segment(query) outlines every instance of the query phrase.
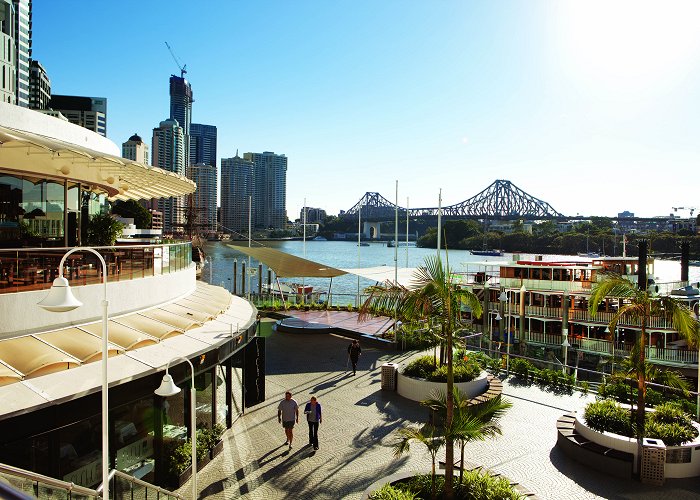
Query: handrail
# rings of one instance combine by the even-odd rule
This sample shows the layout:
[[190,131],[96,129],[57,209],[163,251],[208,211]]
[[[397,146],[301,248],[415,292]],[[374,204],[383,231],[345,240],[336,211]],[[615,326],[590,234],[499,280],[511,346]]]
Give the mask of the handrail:
[[[177,499],[184,500],[185,497],[142,480],[118,470],[112,469],[108,475],[108,481],[111,481],[115,476],[137,485],[154,490],[158,493],[173,497]],[[98,486],[97,491],[101,497],[103,487],[103,483]]]
[[37,473],[18,468],[4,464],[0,464],[0,473],[3,473],[46,484],[53,487],[58,488],[77,493],[81,495],[97,497],[101,495],[95,490],[75,484],[75,483],[63,481]]
[[[183,241],[175,243],[157,243],[138,245],[122,245],[92,246],[90,247],[98,250],[101,249],[112,249],[117,248],[121,249],[134,248],[145,248],[157,246],[171,246],[187,244],[192,244],[192,241]],[[44,252],[49,251],[68,251],[76,247],[19,247],[17,248],[0,248],[0,252],[15,251],[20,251],[24,252],[31,251],[40,251]]]
[[[0,473],[4,473],[10,475],[33,481],[80,495],[89,497],[102,498],[103,484],[98,485],[97,490],[78,485],[72,482],[67,482],[37,473],[4,464],[0,464]],[[114,477],[118,477],[136,485],[147,488],[159,494],[162,494],[180,500],[186,500],[183,496],[129,475],[121,471],[112,469],[108,476],[108,481],[112,481]]]

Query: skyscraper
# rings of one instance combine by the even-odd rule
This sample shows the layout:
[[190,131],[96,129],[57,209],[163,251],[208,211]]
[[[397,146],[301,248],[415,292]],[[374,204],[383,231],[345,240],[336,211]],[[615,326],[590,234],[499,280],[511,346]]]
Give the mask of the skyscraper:
[[0,101],[13,104],[16,104],[16,94],[15,90],[16,82],[16,67],[15,34],[13,10],[13,2],[10,0],[0,0],[0,50],[0,82]]
[[50,108],[61,113],[71,122],[98,133],[106,137],[107,121],[107,99],[103,97],[90,97],[63,95],[51,95]]
[[29,105],[30,109],[43,110],[50,108],[51,90],[51,82],[44,68],[38,60],[31,60],[30,65],[29,94]]
[[190,148],[189,150],[190,164],[204,164],[216,167],[217,163],[217,126],[191,123],[190,128]]
[[[160,123],[159,127],[153,129],[152,150],[152,165],[181,175],[185,175],[185,148],[183,130],[175,119],[168,119]],[[163,215],[163,233],[172,233],[180,231],[184,224],[184,216],[183,212],[185,201],[182,196],[158,200],[158,209]]]
[[150,152],[147,144],[143,142],[142,138],[136,133],[127,141],[122,144],[122,157],[147,165],[151,164]]
[[287,221],[286,208],[286,183],[287,157],[283,155],[278,155],[273,152],[253,153],[244,153],[244,159],[252,161],[254,165],[253,223],[256,228],[269,229],[283,229]]
[[248,226],[248,209],[249,197],[255,197],[254,188],[254,165],[253,161],[241,158],[237,155],[232,158],[221,158],[221,202],[220,219],[221,229],[226,232],[247,232]]
[[192,199],[192,209],[193,225],[196,232],[216,232],[217,228],[217,178],[215,166],[202,163],[187,166],[187,176],[196,183],[197,187],[195,193],[191,195]]
[[216,126],[192,123],[190,127],[189,158],[190,166],[187,170],[188,177],[197,183],[197,190],[192,197],[194,211],[197,219],[196,226],[199,230],[216,231],[217,227],[216,209],[217,205],[217,130]]
[[14,20],[15,38],[14,42],[16,71],[15,75],[16,79],[15,87],[16,97],[16,104],[23,107],[29,107],[29,97],[30,61],[32,54],[32,44],[31,40],[32,24],[32,0],[13,0],[14,12]]
[[189,145],[190,141],[189,138],[191,125],[192,107],[192,103],[194,102],[192,90],[190,83],[184,78],[171,75],[170,80],[170,119],[175,119],[183,130],[185,149],[186,154],[184,167],[189,166],[189,153],[190,149]]

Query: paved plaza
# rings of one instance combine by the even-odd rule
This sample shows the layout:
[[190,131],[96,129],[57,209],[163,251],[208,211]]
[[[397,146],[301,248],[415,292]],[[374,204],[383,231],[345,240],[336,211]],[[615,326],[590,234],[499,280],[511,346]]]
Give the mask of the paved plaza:
[[[406,425],[425,423],[428,410],[379,387],[382,363],[402,361],[415,353],[399,353],[364,347],[356,377],[346,370],[348,339],[332,335],[319,335],[274,333],[266,339],[266,402],[246,411],[225,435],[225,450],[199,473],[200,498],[214,500],[238,498],[267,500],[286,499],[360,499],[364,490],[377,479],[399,471],[416,470],[429,471],[430,457],[420,444],[412,444],[410,453],[396,459],[392,453],[393,431]],[[472,466],[484,466],[504,475],[544,499],[591,499],[595,498],[684,500],[700,498],[700,480],[669,480],[664,487],[654,487],[597,473],[568,459],[556,447],[556,421],[564,412],[581,409],[592,396],[558,395],[506,379],[503,393],[514,405],[502,420],[503,436],[487,441],[468,444],[465,456]],[[314,452],[308,445],[308,429],[302,413],[296,427],[293,448],[288,451],[283,430],[277,420],[277,405],[287,389],[302,407],[313,394],[323,406],[323,420],[319,432],[320,449]],[[189,497],[189,483],[178,491]]]

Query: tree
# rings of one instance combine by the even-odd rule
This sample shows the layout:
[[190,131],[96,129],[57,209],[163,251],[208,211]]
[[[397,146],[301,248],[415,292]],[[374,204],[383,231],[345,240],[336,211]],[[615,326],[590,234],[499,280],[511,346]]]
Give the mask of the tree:
[[[368,288],[369,296],[360,308],[360,320],[366,318],[373,309],[395,310],[398,317],[403,320],[412,321],[423,319],[436,319],[440,325],[440,333],[445,342],[447,372],[446,395],[446,408],[445,429],[451,428],[453,419],[454,407],[453,336],[460,331],[459,316],[462,303],[470,308],[474,317],[480,317],[482,312],[481,300],[472,292],[459,287],[453,280],[449,265],[444,265],[439,257],[427,257],[423,266],[417,268],[410,288],[394,283]],[[448,439],[446,443],[445,494],[448,499],[453,498],[454,442]]]
[[612,274],[607,276],[593,287],[588,307],[591,315],[595,316],[602,301],[607,298],[613,298],[621,300],[621,305],[613,314],[608,326],[612,333],[620,320],[626,320],[632,324],[638,324],[641,328],[637,333],[635,345],[630,355],[630,361],[637,378],[637,403],[636,430],[638,442],[641,451],[642,438],[644,438],[646,386],[647,373],[645,356],[647,343],[647,329],[652,318],[660,317],[671,323],[673,327],[683,337],[687,339],[693,344],[697,345],[699,333],[698,329],[699,325],[689,309],[679,301],[669,296],[654,296],[646,289],[639,289],[637,285],[619,275]]
[[112,209],[112,213],[116,214],[124,218],[133,218],[137,228],[144,229],[151,227],[152,216],[148,210],[135,200],[128,200],[126,201],[117,201]]
[[[458,442],[460,446],[460,469],[459,482],[462,483],[464,468],[464,455],[466,443],[477,441],[481,441],[501,434],[501,429],[498,422],[507,409],[513,407],[510,402],[502,400],[500,396],[491,399],[479,405],[469,405],[469,401],[458,389],[454,387],[454,416],[451,428],[446,430],[446,439]],[[431,398],[421,402],[422,405],[430,407],[433,411],[437,411],[443,418],[446,413],[447,403],[446,392],[439,391]]]
[[404,428],[397,430],[399,437],[393,445],[394,451],[394,455],[397,457],[410,450],[410,442],[415,440],[424,445],[427,449],[431,456],[432,461],[431,478],[431,497],[435,499],[436,457],[438,452],[445,443],[445,438],[436,434],[435,426],[428,425],[424,428],[426,432],[413,427]]
[[110,246],[114,244],[117,238],[121,236],[124,226],[123,224],[117,221],[110,214],[98,214],[90,216],[87,228],[87,245],[94,246]]

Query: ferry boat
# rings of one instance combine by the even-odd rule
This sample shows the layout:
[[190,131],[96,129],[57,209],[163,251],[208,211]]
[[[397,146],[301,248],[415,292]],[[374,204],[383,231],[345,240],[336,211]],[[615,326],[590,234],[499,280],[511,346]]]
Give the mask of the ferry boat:
[[503,256],[503,252],[500,250],[495,249],[491,250],[470,250],[471,255],[482,256]]
[[[481,318],[472,318],[475,330],[484,332],[484,339],[502,348],[509,347],[511,353],[549,361],[558,366],[563,362],[563,341],[568,340],[568,364],[597,371],[610,370],[613,359],[628,357],[640,328],[639,323],[629,318],[623,318],[614,332],[609,332],[608,325],[618,306],[618,299],[607,299],[594,318],[588,313],[588,304],[593,285],[608,273],[616,273],[637,284],[640,264],[636,257],[602,257],[589,261],[568,261],[519,260],[504,262],[465,263],[467,272],[457,277],[463,285],[469,286],[482,300],[486,307]],[[647,326],[647,358],[651,363],[672,367],[687,376],[697,377],[698,351],[687,347],[671,324],[661,317],[653,317]],[[646,264],[647,285],[652,293],[670,295],[685,302],[697,315],[700,295],[697,289],[684,282],[658,283],[653,278],[654,260],[649,258]],[[579,372],[579,378],[586,378],[585,374]]]

